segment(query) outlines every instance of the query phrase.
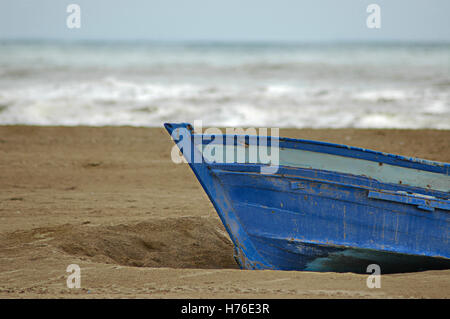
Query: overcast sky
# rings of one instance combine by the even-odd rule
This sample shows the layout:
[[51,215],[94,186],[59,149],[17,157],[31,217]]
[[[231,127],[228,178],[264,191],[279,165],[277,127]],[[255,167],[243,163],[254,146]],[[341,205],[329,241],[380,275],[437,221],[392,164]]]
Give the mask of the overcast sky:
[[[99,40],[225,41],[287,41],[300,42],[323,41],[450,41],[450,0],[311,0],[307,1],[293,0],[139,0],[0,0],[0,39],[53,39],[76,40],[80,39]],[[381,6],[381,29],[369,29],[366,25],[367,16],[366,7],[373,2]],[[81,10],[81,29],[69,29],[66,25],[67,16],[66,7],[72,3],[80,4]]]

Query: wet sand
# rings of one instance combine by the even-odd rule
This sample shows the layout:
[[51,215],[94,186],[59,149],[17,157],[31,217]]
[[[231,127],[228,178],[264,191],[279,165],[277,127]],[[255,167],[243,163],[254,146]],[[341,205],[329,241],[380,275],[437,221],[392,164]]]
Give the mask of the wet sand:
[[[366,285],[367,275],[284,271],[247,271],[239,270],[232,256],[232,245],[213,208],[187,164],[175,165],[170,159],[170,151],[173,144],[166,132],[156,128],[106,127],[58,127],[2,126],[0,130],[0,298],[117,298],[121,297],[140,298],[450,298],[450,270],[383,275],[381,289],[369,289]],[[328,141],[446,162],[450,162],[450,131],[424,130],[306,130],[281,130],[280,134],[284,136]],[[78,264],[81,268],[81,289],[69,289],[66,285],[68,264]]]

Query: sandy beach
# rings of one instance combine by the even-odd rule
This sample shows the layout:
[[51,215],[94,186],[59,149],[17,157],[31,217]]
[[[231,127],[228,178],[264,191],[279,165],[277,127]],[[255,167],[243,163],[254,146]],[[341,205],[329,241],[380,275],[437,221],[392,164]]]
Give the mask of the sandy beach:
[[[381,289],[369,289],[366,285],[367,275],[284,271],[246,271],[238,269],[233,257],[232,244],[211,204],[187,164],[176,165],[169,159],[173,143],[164,129],[123,127],[68,127],[0,126],[0,298],[318,298],[450,298],[450,270],[383,275]],[[279,135],[340,143],[404,155],[446,162],[450,162],[450,131],[446,130],[282,129]],[[70,289],[66,287],[67,267],[70,263],[81,266],[81,289]]]

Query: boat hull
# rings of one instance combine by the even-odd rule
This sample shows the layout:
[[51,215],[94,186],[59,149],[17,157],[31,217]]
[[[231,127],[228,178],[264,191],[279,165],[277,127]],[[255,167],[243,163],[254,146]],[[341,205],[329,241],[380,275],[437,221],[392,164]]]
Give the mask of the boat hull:
[[[216,209],[235,246],[235,258],[241,267],[247,269],[264,269],[330,271],[349,271],[365,273],[369,264],[378,264],[384,273],[413,270],[450,268],[449,236],[448,171],[446,164],[434,166],[432,162],[416,161],[411,163],[406,159],[388,154],[376,153],[377,161],[370,160],[373,153],[365,154],[366,150],[353,148],[346,154],[342,147],[329,144],[319,144],[323,149],[311,150],[311,141],[289,140],[280,154],[280,165],[275,173],[263,173],[263,163],[212,162],[203,152],[206,143],[200,139],[196,140],[190,126],[172,124],[166,127],[171,135],[175,129],[179,130],[174,140],[179,141],[180,135],[189,140],[193,151],[187,158],[191,167]],[[364,169],[375,176],[367,176],[346,170],[353,169],[359,172]],[[202,161],[198,162],[192,160],[195,152],[200,152]],[[239,146],[239,142],[233,142],[234,152]],[[324,169],[332,165],[333,171]],[[398,176],[391,175],[398,171]]]

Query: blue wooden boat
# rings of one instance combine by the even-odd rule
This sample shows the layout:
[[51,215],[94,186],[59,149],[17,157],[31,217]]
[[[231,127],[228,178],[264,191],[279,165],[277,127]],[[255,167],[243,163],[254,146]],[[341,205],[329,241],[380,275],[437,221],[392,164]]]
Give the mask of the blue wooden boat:
[[[383,273],[450,268],[449,226],[450,222],[450,164],[406,157],[343,145],[307,140],[283,138],[269,140],[260,136],[210,135],[195,133],[192,126],[186,123],[166,123],[165,127],[183,154],[216,210],[234,244],[236,261],[243,269],[268,269],[350,272],[366,273],[368,264],[379,264]],[[249,154],[252,147],[266,147],[266,151],[278,153],[278,165],[276,170],[271,171],[272,164],[262,161],[258,152],[256,159]],[[238,153],[245,154],[245,160],[238,159]],[[213,154],[220,149],[222,154]]]

